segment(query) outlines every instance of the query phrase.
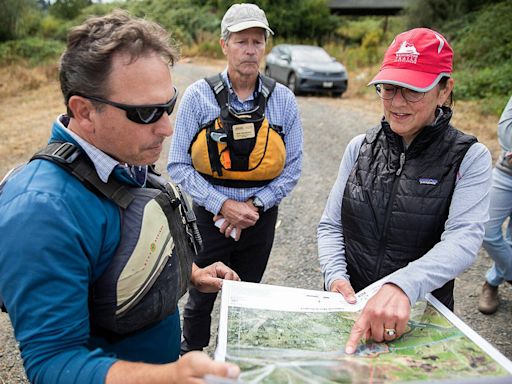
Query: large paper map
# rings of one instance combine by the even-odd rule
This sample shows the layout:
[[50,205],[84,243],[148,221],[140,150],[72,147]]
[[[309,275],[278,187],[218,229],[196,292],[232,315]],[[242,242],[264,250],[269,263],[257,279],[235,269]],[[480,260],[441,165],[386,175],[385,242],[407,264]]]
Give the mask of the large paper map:
[[512,382],[512,363],[472,330],[434,298],[430,295],[425,302],[419,302],[412,308],[408,331],[401,338],[389,343],[366,342],[361,344],[354,355],[345,355],[344,347],[352,326],[360,311],[383,282],[377,283],[358,293],[356,305],[348,305],[339,294],[260,284],[224,281],[216,360],[233,362],[241,367],[241,380],[245,383],[381,383],[442,380],[453,382],[465,382],[457,380],[486,377],[485,382]]

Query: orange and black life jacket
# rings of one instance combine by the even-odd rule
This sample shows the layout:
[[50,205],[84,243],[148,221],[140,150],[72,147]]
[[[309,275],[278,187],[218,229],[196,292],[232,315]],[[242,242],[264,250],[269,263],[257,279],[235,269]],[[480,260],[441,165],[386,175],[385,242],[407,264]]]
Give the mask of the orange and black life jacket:
[[230,107],[229,102],[228,88],[220,74],[205,79],[211,88],[221,109],[220,116],[201,127],[191,144],[189,151],[192,159],[193,167],[207,180],[213,184],[239,188],[256,187],[265,185],[280,175],[284,167],[286,159],[286,151],[283,138],[282,127],[270,125],[264,113],[267,100],[275,87],[275,80],[264,76],[260,76],[261,90],[255,100],[255,108],[249,111],[238,112]]

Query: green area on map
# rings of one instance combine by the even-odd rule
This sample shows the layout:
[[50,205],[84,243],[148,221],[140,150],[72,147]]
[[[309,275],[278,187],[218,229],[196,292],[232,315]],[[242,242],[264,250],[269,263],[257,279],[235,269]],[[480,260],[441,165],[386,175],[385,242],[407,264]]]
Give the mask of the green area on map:
[[295,312],[229,307],[226,360],[238,364],[242,371],[241,379],[248,382],[269,383],[326,383],[387,383],[399,381],[411,381],[451,379],[487,376],[504,376],[509,373],[431,305],[421,302],[413,308],[407,332],[394,342],[386,343],[377,343],[370,341],[361,344],[354,355],[346,355],[343,350],[350,331],[358,314],[346,312]]

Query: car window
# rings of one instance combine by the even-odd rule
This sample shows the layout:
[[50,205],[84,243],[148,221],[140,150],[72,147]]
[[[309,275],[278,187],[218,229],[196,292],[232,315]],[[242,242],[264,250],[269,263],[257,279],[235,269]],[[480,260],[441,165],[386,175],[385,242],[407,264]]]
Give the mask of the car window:
[[315,49],[299,49],[293,50],[292,56],[294,61],[303,61],[310,62],[323,63],[332,62],[332,59],[326,51],[320,48]]
[[280,57],[288,59],[290,58],[290,52],[288,48],[286,47],[281,47],[280,54],[279,52]]

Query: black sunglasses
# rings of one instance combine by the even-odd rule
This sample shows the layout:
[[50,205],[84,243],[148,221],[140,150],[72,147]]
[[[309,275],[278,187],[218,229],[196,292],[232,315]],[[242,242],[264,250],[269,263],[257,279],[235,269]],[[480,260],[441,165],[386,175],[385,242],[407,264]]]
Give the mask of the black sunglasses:
[[77,94],[79,96],[101,103],[107,104],[123,110],[126,112],[126,117],[133,122],[140,124],[152,124],[159,120],[165,112],[169,115],[172,113],[176,103],[178,94],[176,87],[174,87],[174,95],[170,101],[165,104],[143,105],[131,105],[118,103],[95,96],[88,96]]

